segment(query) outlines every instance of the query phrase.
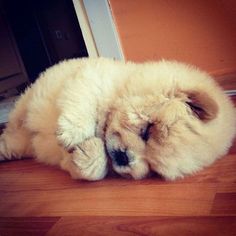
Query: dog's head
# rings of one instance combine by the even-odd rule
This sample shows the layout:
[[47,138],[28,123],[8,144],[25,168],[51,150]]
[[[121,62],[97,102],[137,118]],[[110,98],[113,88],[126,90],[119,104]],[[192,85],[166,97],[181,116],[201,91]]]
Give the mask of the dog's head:
[[[166,81],[167,85],[163,85],[164,88],[155,90],[151,82],[145,86],[136,81],[135,86],[132,82],[119,92],[119,97],[114,103],[108,116],[105,138],[107,150],[112,161],[113,167],[115,171],[123,176],[129,176],[135,179],[139,179],[144,177],[152,170],[158,173],[167,179],[174,179],[195,172],[205,166],[209,165],[218,157],[226,152],[231,142],[235,132],[235,113],[232,105],[223,93],[215,83],[206,78],[206,85],[197,86],[196,82],[192,83],[186,81],[178,82],[178,77],[173,84]],[[178,72],[186,76],[186,72],[190,77],[191,81],[191,72],[197,73],[201,77],[207,77],[202,73],[181,65],[182,69]],[[129,86],[141,87],[131,91]],[[192,85],[185,87],[185,83]],[[168,88],[169,84],[174,85]],[[158,86],[162,86],[161,82]]]

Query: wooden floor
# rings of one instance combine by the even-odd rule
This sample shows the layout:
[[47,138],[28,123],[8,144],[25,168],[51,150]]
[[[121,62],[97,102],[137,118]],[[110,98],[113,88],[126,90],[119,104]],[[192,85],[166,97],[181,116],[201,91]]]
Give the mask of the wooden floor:
[[9,162],[0,164],[0,236],[41,235],[119,235],[166,235],[170,236],[201,235],[227,236],[236,235],[236,141],[228,155],[218,161],[212,166],[194,176],[174,182],[165,182],[157,177],[138,181],[128,180],[115,176],[111,176],[102,181],[96,182],[76,181],[71,179],[68,174],[56,168],[39,164],[31,160]]

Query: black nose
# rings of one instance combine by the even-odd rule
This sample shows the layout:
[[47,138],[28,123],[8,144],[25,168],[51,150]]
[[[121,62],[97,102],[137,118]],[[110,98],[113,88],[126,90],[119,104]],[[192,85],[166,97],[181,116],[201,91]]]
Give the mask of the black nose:
[[115,151],[113,152],[113,156],[115,163],[119,166],[127,166],[129,163],[129,159],[125,152],[118,150],[119,151]]

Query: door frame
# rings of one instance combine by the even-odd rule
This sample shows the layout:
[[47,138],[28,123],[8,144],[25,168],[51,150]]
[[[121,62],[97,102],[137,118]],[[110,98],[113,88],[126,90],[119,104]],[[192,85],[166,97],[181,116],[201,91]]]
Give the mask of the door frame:
[[88,53],[90,57],[99,57],[99,56],[112,58],[122,60],[124,60],[124,56],[118,35],[112,15],[111,10],[109,3],[109,0],[72,0],[73,2],[76,13],[82,33],[84,38]]

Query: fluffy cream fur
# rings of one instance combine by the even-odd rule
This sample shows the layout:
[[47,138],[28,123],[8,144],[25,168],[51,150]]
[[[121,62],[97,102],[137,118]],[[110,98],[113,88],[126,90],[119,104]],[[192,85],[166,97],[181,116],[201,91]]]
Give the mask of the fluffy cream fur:
[[59,166],[70,173],[73,178],[92,180],[102,179],[107,173],[107,152],[111,159],[114,170],[124,176],[130,176],[136,179],[143,178],[152,170],[171,180],[193,173],[212,163],[219,157],[225,154],[230,146],[235,133],[235,111],[231,102],[210,76],[193,67],[179,63],[166,61],[137,64],[129,62],[122,62],[102,58],[98,59],[74,59],[62,62],[50,68],[40,75],[39,79],[21,97],[16,104],[9,118],[9,122],[0,139],[0,156],[1,160],[31,156],[35,157],[38,161]]

